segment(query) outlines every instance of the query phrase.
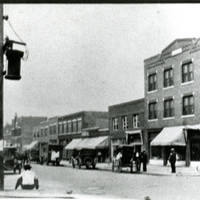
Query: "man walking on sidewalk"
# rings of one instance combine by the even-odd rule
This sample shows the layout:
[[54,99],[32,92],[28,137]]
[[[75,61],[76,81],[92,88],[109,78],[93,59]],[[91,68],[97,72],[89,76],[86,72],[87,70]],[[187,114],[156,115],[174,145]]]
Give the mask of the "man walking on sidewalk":
[[176,165],[175,167],[176,161],[176,153],[173,147],[171,150],[171,152],[168,159],[171,165],[171,171],[172,173],[176,173]]

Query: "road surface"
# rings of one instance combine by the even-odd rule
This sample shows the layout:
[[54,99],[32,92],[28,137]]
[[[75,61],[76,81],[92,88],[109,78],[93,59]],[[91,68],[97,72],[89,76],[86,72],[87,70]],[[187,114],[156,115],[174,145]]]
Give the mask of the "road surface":
[[40,180],[40,188],[51,192],[60,193],[72,191],[74,194],[95,195],[107,198],[128,198],[143,199],[148,196],[153,200],[158,200],[162,199],[166,200],[170,199],[177,200],[187,199],[189,200],[196,199],[200,199],[200,177],[186,177],[173,175],[171,176],[156,176],[140,174],[131,174],[126,172],[122,173],[114,173],[110,171],[96,170],[75,169],[68,167],[61,167],[40,165],[34,164],[33,169],[37,174]]

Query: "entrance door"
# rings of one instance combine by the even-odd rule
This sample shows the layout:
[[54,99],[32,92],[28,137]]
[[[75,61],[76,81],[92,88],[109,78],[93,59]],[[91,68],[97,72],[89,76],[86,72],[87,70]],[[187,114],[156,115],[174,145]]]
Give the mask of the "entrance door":
[[200,139],[194,139],[196,140],[191,140],[191,161],[200,161]]

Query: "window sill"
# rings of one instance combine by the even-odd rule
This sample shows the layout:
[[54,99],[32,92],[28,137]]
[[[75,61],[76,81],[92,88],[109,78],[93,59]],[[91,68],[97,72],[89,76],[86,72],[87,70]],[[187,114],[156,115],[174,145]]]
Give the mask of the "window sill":
[[174,115],[173,117],[164,117],[163,120],[170,120],[175,119]]
[[181,87],[182,86],[194,83],[194,80],[190,81],[181,83]]
[[148,122],[153,122],[158,121],[158,119],[148,119]]
[[190,114],[188,115],[182,115],[181,118],[185,118],[194,117],[196,116],[194,114]]
[[147,91],[148,95],[149,94],[157,92],[159,90],[155,89],[157,90]]
[[174,88],[174,85],[166,87],[163,87],[164,91],[165,90]]

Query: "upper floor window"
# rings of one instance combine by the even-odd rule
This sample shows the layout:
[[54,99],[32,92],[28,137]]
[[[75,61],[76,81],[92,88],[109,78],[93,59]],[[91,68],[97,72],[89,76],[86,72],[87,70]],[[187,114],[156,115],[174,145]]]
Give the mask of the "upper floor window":
[[194,96],[192,95],[187,95],[189,96],[184,96],[183,99],[183,115],[195,114],[194,113]]
[[82,119],[80,118],[78,118],[78,125],[77,129],[78,127],[78,132],[80,132],[82,128]]
[[70,119],[68,122],[68,132],[72,132],[72,121]]
[[113,118],[112,120],[112,124],[113,130],[118,130],[119,126],[118,128],[118,118]]
[[174,84],[173,81],[173,69],[171,68],[167,69],[165,69],[164,72],[164,87],[168,87],[173,85]]
[[45,128],[44,131],[44,135],[47,136],[48,132],[48,128]]
[[65,125],[63,121],[62,124],[62,126],[61,130],[62,128],[62,133],[64,133],[65,132],[64,127],[65,129]]
[[122,119],[122,126],[123,130],[127,130],[128,128],[128,121],[127,116],[123,116]]
[[68,122],[64,121],[64,133],[68,132],[67,131],[67,123]]
[[133,117],[133,128],[138,128],[140,126],[139,119],[139,114],[134,114]]
[[167,99],[165,100],[164,101],[164,117],[170,117],[174,116],[174,103],[173,99]]
[[151,91],[156,90],[157,81],[156,74],[156,73],[149,75],[148,78],[148,91]]
[[63,123],[59,122],[58,127],[58,132],[59,134],[62,133],[62,124]]
[[156,102],[153,102],[149,103],[149,119],[157,119],[157,103]]
[[77,132],[77,120],[75,119],[72,121],[73,125],[73,132]]
[[182,66],[182,83],[192,81],[194,79],[193,70],[193,65],[191,61],[190,62],[184,63]]

